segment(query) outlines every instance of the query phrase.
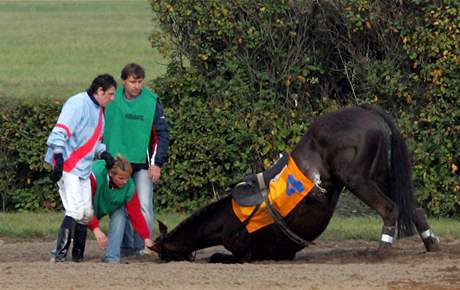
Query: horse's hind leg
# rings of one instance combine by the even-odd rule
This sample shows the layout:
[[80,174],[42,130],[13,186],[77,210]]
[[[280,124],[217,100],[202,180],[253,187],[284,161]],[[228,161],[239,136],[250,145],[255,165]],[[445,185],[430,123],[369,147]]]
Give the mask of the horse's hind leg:
[[[398,206],[385,193],[389,191],[388,184],[388,165],[385,147],[383,141],[384,137],[378,133],[369,137],[367,142],[361,146],[356,150],[343,150],[341,154],[337,154],[334,161],[335,175],[342,181],[343,185],[362,201],[377,212],[382,218],[384,223],[379,244],[378,254],[383,255],[390,249],[395,238],[396,228],[399,212]],[[343,165],[348,164],[348,166]]]
[[382,218],[384,224],[382,230],[381,237],[379,242],[378,255],[383,256],[388,252],[395,239],[397,217],[398,217],[399,210],[397,206],[394,202],[381,192],[380,188],[374,181],[361,179],[363,180],[356,180],[352,183],[346,184],[346,187],[362,201],[377,212]]
[[[350,154],[344,151],[337,161],[349,158],[348,167],[340,166],[335,166],[337,174],[345,186],[362,201],[377,212],[383,218],[383,227],[379,243],[378,254],[383,257],[390,249],[395,239],[396,231],[396,227],[400,210],[399,206],[389,197],[389,176],[387,154],[385,138],[379,131],[366,136],[366,141],[358,147],[354,156],[350,159]],[[348,164],[346,162],[341,164]]]
[[439,243],[439,239],[434,233],[428,224],[426,216],[424,210],[421,208],[416,208],[412,215],[412,219],[419,234],[424,244],[427,251],[439,251],[440,249]]

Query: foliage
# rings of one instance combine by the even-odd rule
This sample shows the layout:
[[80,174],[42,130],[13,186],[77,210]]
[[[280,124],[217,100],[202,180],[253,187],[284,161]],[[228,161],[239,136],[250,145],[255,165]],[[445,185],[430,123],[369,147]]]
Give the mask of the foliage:
[[407,89],[401,91],[400,96],[407,100],[403,115],[407,122],[412,125],[413,130],[406,133],[414,142],[411,147],[414,157],[414,169],[419,201],[437,215],[444,215],[458,212],[460,203],[460,175],[458,169],[460,162],[457,148],[460,137],[460,70],[460,44],[458,40],[460,36],[460,3],[456,1],[442,1],[442,5],[432,1],[418,1],[417,9],[413,9],[410,16],[401,20],[402,26],[401,33],[402,45],[409,61],[410,67],[406,72],[408,79]]
[[[232,1],[150,0],[156,19],[155,30],[150,39],[152,45],[170,57],[167,73],[150,84],[159,95],[166,108],[166,114],[171,126],[171,144],[168,161],[163,168],[162,178],[155,195],[156,208],[191,209],[217,197],[246,174],[263,170],[275,160],[280,152],[289,151],[299,140],[317,115],[350,104],[377,103],[392,113],[407,140],[412,157],[414,181],[419,202],[433,215],[458,215],[460,208],[460,159],[456,149],[460,134],[460,97],[459,2],[454,0],[438,1],[372,1],[366,0],[324,1],[276,0],[262,1],[238,0]],[[42,161],[46,138],[57,114],[58,103],[30,105],[22,101],[13,109],[1,108],[0,141],[1,161],[0,185],[6,190],[1,194],[8,208],[16,208],[59,207],[56,191],[47,178],[48,172]]]
[[[398,117],[398,122],[408,141],[413,157],[415,181],[419,202],[433,214],[450,215],[458,212],[460,184],[457,167],[459,162],[454,149],[459,136],[458,104],[459,60],[458,52],[459,4],[454,1],[381,1],[356,0],[336,1],[252,1],[248,0],[228,1],[165,1],[150,0],[159,24],[151,37],[151,42],[172,59],[165,77],[156,80],[154,85],[169,109],[168,115],[173,124],[170,170],[167,178],[176,178],[180,185],[180,192],[187,191],[188,198],[215,197],[215,192],[236,181],[245,173],[261,170],[276,158],[277,153],[291,148],[306,129],[315,115],[347,104],[378,103]],[[162,204],[179,201],[172,197],[174,190],[161,186]],[[184,136],[191,131],[193,140]],[[198,114],[184,114],[192,109]],[[195,168],[178,171],[191,166]],[[220,142],[213,141],[220,137]]]
[[59,206],[59,198],[55,185],[50,182],[48,176],[49,169],[45,164],[43,159],[46,148],[46,140],[49,133],[56,120],[61,105],[57,102],[34,102],[23,100],[9,100],[0,110],[0,142],[1,146],[0,181],[3,204],[3,211],[7,208],[33,210],[41,208],[55,208]]

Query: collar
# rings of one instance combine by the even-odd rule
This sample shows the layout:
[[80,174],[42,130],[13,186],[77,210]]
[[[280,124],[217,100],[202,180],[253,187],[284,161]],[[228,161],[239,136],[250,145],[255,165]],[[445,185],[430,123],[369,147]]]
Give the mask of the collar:
[[95,105],[100,106],[100,105],[93,95],[90,95],[87,91],[87,93],[89,97]]
[[118,188],[114,182],[113,182],[111,177],[107,174],[107,179],[109,186],[110,189],[116,189]]

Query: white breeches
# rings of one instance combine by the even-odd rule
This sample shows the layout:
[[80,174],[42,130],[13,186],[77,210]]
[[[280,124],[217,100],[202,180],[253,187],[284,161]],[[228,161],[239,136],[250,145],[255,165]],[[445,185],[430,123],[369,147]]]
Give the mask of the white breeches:
[[91,186],[90,179],[81,179],[77,176],[63,171],[63,176],[58,182],[59,192],[65,211],[65,215],[72,217],[77,223],[88,224],[91,220],[93,216]]

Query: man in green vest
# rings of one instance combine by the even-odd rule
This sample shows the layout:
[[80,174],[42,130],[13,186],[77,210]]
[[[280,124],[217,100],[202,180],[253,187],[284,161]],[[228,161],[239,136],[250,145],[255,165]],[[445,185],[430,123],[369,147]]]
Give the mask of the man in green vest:
[[[105,129],[104,142],[109,152],[114,156],[120,154],[126,157],[130,162],[133,168],[133,176],[141,207],[142,212],[148,224],[151,233],[153,226],[153,198],[154,184],[158,182],[161,176],[161,166],[165,162],[169,143],[169,128],[163,112],[163,108],[156,93],[143,85],[145,74],[144,69],[139,64],[131,63],[125,66],[121,72],[122,85],[116,90],[115,99],[105,110]],[[126,216],[124,216],[125,222],[125,231],[117,234],[124,235],[122,249],[127,252],[143,254],[144,240],[134,233]],[[111,220],[110,224],[119,224],[120,220]]]

